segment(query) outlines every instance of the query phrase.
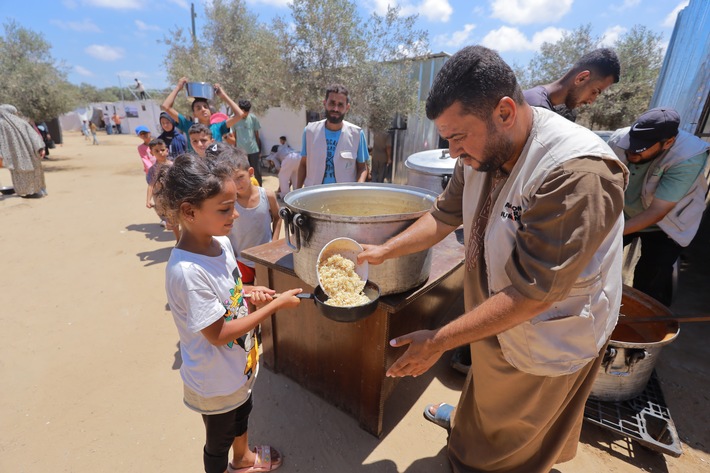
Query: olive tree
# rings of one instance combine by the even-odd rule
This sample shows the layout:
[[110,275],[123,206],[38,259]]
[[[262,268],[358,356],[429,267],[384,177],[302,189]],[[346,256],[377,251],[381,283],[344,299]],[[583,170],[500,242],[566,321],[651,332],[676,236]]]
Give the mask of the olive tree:
[[291,21],[277,19],[274,26],[282,40],[282,50],[287,66],[289,83],[287,87],[291,92],[285,99],[293,106],[304,105],[311,110],[322,110],[323,92],[329,83],[342,83],[350,90],[352,120],[377,130],[385,130],[396,112],[405,114],[415,111],[418,105],[416,98],[418,82],[411,72],[411,65],[416,57],[426,54],[428,46],[427,32],[413,29],[417,16],[400,16],[400,8],[389,7],[384,17],[375,13],[363,21],[358,14],[355,2],[347,0],[294,0],[291,6]]
[[16,106],[20,113],[36,121],[40,121],[55,117],[70,110],[74,104],[75,96],[72,90],[73,88],[67,81],[66,67],[52,57],[49,44],[40,34],[20,26],[11,20],[4,24],[4,34],[0,39],[0,69],[3,79],[3,86],[0,90],[0,103],[10,103]]

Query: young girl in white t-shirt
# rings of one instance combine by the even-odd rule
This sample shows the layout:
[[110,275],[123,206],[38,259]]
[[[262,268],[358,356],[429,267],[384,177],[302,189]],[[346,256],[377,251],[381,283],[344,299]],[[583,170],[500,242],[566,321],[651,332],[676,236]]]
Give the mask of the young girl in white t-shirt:
[[[206,429],[206,441],[203,453],[205,472],[210,473],[268,471],[278,468],[282,463],[282,455],[268,445],[249,449],[247,430],[249,414],[252,408],[251,389],[258,370],[258,348],[254,330],[260,322],[278,310],[298,306],[300,289],[290,290],[273,299],[274,290],[259,286],[243,286],[233,251],[227,235],[238,215],[235,209],[236,190],[231,168],[217,161],[206,161],[194,155],[181,155],[165,174],[158,197],[182,228],[179,241],[173,250],[166,267],[166,289],[169,305],[179,333],[182,364],[180,371],[184,384],[184,402],[191,409],[201,413]],[[245,295],[249,295],[257,310],[248,313]],[[234,452],[229,463],[230,446]]]

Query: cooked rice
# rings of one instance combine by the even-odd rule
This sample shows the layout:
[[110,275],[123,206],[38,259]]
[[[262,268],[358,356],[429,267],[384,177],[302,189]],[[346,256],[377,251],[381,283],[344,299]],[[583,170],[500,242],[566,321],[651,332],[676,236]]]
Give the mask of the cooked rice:
[[362,305],[371,301],[363,292],[364,287],[366,282],[361,279],[355,271],[355,263],[339,254],[334,254],[318,264],[318,272],[320,283],[323,289],[330,297],[325,303],[332,306],[345,307]]

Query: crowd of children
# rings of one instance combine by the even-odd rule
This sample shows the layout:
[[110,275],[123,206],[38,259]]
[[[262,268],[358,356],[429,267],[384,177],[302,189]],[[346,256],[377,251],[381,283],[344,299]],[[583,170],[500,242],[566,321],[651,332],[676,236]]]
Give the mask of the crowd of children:
[[250,449],[247,435],[249,414],[252,408],[252,387],[258,372],[258,342],[255,331],[261,321],[275,312],[298,305],[300,289],[288,290],[275,299],[273,290],[255,284],[254,263],[241,256],[242,250],[268,242],[278,235],[280,228],[279,207],[275,193],[259,186],[245,151],[236,147],[231,127],[245,115],[216,83],[215,92],[236,112],[232,117],[219,113],[213,113],[208,100],[198,98],[193,101],[192,110],[196,123],[173,109],[173,101],[187,79],[183,78],[164,103],[160,123],[163,133],[155,140],[147,126],[139,126],[134,131],[141,141],[137,148],[147,178],[146,207],[154,209],[166,228],[173,231],[177,242],[166,267],[166,290],[170,309],[179,334],[182,362],[181,371],[186,406],[202,415],[206,431],[203,459],[205,471],[209,473],[272,471],[282,464],[282,455],[267,445]]

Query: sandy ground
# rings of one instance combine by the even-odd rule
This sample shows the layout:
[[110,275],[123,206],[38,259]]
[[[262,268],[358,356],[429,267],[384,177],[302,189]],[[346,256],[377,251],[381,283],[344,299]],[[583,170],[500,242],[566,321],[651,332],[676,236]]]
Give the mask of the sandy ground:
[[[163,231],[154,212],[144,207],[145,182],[134,135],[100,135],[101,146],[91,146],[77,133],[67,133],[65,146],[52,150],[51,160],[45,162],[49,197],[37,200],[0,196],[0,238],[2,278],[0,285],[0,426],[0,472],[202,472],[203,427],[199,416],[183,406],[176,332],[165,302],[163,268],[174,242],[172,232]],[[464,379],[447,367],[448,355],[425,376],[400,382],[387,404],[381,440],[360,429],[356,421],[287,378],[262,369],[255,391],[255,407],[250,424],[251,443],[271,443],[287,456],[282,472],[449,472],[444,448],[446,432],[423,419],[422,410],[427,403],[440,400],[455,402]],[[577,458],[556,468],[561,473],[637,472],[710,472],[709,387],[710,331],[707,324],[686,324],[677,341],[665,348],[658,366],[659,377],[685,450],[681,458],[673,458],[647,449],[603,429],[585,424]],[[683,266],[683,287],[675,309],[681,315],[701,314],[709,306],[707,286],[710,258],[707,248],[691,247]],[[0,168],[0,184],[10,185],[9,171]],[[276,188],[276,178],[268,175],[265,185]]]

